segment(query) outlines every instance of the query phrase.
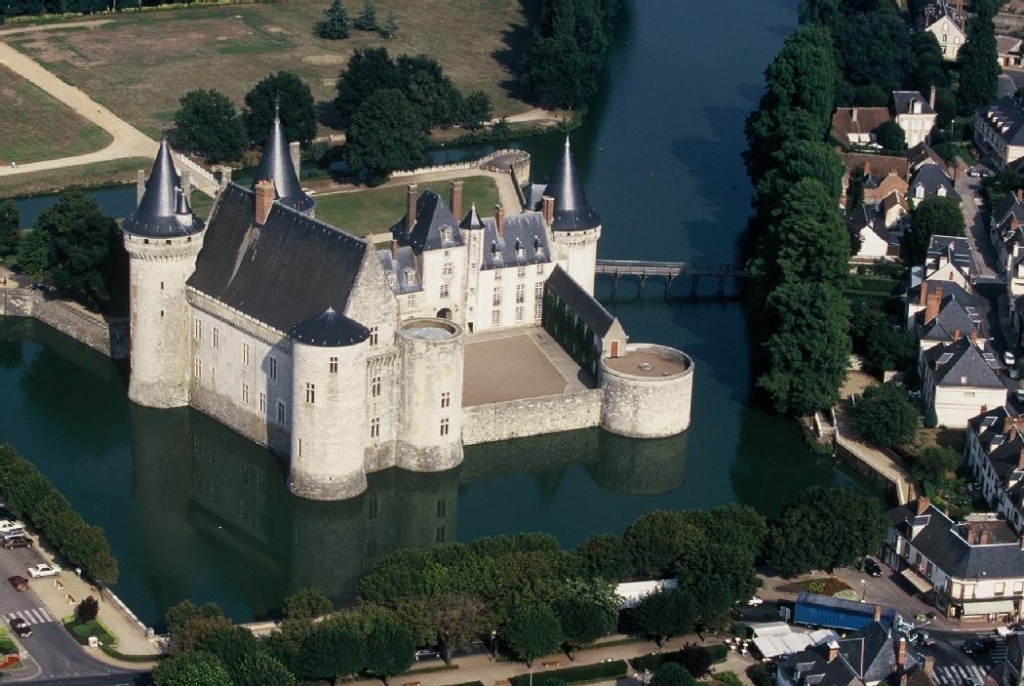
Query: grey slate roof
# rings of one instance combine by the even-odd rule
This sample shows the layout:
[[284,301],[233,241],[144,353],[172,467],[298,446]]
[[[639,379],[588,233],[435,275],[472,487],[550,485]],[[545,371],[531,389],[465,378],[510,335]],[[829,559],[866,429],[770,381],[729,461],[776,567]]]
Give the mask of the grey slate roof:
[[1011,97],[1004,97],[981,109],[980,115],[997,134],[1009,145],[1024,145],[1024,112],[1017,105]]
[[202,231],[203,221],[193,215],[182,190],[180,178],[174,167],[171,152],[166,137],[161,142],[157,156],[146,184],[144,193],[138,207],[134,213],[122,220],[121,227],[123,231],[133,235],[154,238],[171,238],[187,236]]
[[784,676],[787,681],[797,686],[847,686],[858,681],[858,677],[846,660],[838,658],[828,662],[829,644],[822,644],[787,657],[779,663],[778,669]]
[[393,250],[389,249],[378,250],[378,257],[394,293],[403,294],[421,292],[423,288],[419,274],[415,251],[409,246],[400,246],[396,244],[392,246]]
[[923,97],[919,91],[892,91],[893,107],[896,114],[904,114],[913,113],[913,103],[919,103],[921,110],[916,114],[935,114],[934,110],[930,105],[927,99]]
[[926,254],[925,274],[929,277],[938,270],[949,264],[962,273],[967,280],[971,282],[977,271],[968,240],[963,237],[956,237],[937,235],[932,235]]
[[415,210],[416,214],[415,221],[411,231],[406,230],[407,214],[391,228],[392,235],[400,244],[410,246],[418,252],[464,245],[458,221],[436,192],[428,190],[422,193],[417,200]]
[[[1005,386],[996,370],[1000,366],[994,350],[986,345],[983,351],[971,342],[968,336],[965,332],[960,339],[951,343],[938,345],[924,352],[926,364],[931,368],[937,386],[958,386],[984,388],[1004,388]],[[989,362],[982,356],[985,352],[991,357]]]
[[459,224],[459,227],[464,230],[479,230],[483,229],[483,223],[478,213],[474,202],[469,211]]
[[289,147],[284,135],[279,116],[275,115],[273,126],[264,144],[261,159],[254,176],[252,188],[254,189],[259,181],[268,180],[272,181],[275,187],[277,202],[304,214],[310,213],[315,208],[315,202],[304,193],[299,182],[290,154]]
[[504,217],[502,236],[498,235],[495,218],[491,217],[483,218],[482,260],[480,268],[486,270],[534,264],[551,263],[551,252],[546,231],[541,213],[536,212],[528,212]]
[[[922,516],[915,515],[913,502],[889,510],[886,514],[896,531],[910,542],[929,560],[947,575],[956,579],[976,579],[983,575],[990,579],[1019,578],[1021,569],[1024,565],[1024,555],[1019,542],[978,544],[969,545],[954,522],[934,505],[930,505]],[[912,529],[920,525],[920,530],[914,535]]]
[[980,296],[967,292],[954,282],[942,282],[943,293],[938,314],[931,322],[924,322],[924,310],[917,314],[919,338],[927,340],[952,341],[957,330],[966,338],[973,329],[977,329],[981,338],[988,338],[988,327],[986,318],[989,308],[988,301]]
[[[897,671],[895,646],[897,639],[890,625],[885,625],[880,622],[872,622],[857,631],[838,641],[840,654],[860,678],[868,682],[884,680]],[[903,667],[906,670],[916,666],[917,662],[908,649]]]
[[944,160],[924,141],[907,150],[907,158],[910,169],[915,171],[920,167],[927,164],[933,164],[940,167],[944,172],[948,174],[948,169]]
[[554,198],[554,215],[551,229],[558,231],[577,231],[593,229],[601,225],[601,218],[588,202],[576,172],[569,141],[567,136],[562,157],[543,194]]
[[552,291],[598,336],[604,337],[615,322],[615,317],[610,313],[591,295],[585,290],[565,271],[560,266],[556,266],[546,282],[546,287]]
[[1004,485],[1008,477],[1017,472],[1021,453],[1024,448],[1024,437],[1017,431],[1011,440],[1007,419],[1011,416],[1006,407],[1000,407],[973,418],[969,422],[970,429],[977,435],[979,444],[985,449],[985,458],[991,465],[996,475]]
[[370,332],[368,328],[328,307],[325,311],[297,324],[290,330],[289,335],[293,340],[307,345],[321,347],[347,347],[361,342],[369,338]]
[[294,325],[332,308],[338,312],[344,312],[368,245],[365,241],[276,203],[272,206],[266,222],[260,229],[254,228],[254,193],[232,183],[219,196],[214,207],[195,271],[188,282],[189,286],[282,332],[289,332]]
[[907,195],[917,202],[934,197],[948,197],[962,203],[962,199],[955,189],[952,179],[937,165],[931,164],[926,164],[919,167],[911,178]]
[[996,225],[1002,226],[1014,217],[1018,223],[1024,223],[1024,207],[1019,200],[1016,194],[1009,194],[998,201],[993,205],[991,215]]
[[849,230],[858,234],[866,227],[891,246],[898,246],[900,242],[899,236],[887,228],[880,212],[867,204],[862,204],[845,213],[844,219]]

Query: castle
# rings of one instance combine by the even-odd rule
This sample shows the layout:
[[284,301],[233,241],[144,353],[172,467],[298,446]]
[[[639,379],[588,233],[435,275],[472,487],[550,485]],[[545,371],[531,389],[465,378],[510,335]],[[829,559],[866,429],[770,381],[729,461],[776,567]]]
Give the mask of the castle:
[[[367,473],[395,466],[418,472],[446,471],[462,462],[463,445],[594,426],[631,438],[658,438],[682,433],[689,425],[694,364],[686,354],[663,346],[630,343],[618,321],[592,297],[601,220],[579,185],[568,140],[558,168],[546,187],[533,186],[521,212],[508,213],[499,205],[492,217],[481,217],[474,206],[462,215],[462,182],[453,181],[448,205],[434,192],[408,187],[407,214],[391,228],[392,243],[383,249],[315,219],[315,203],[302,189],[279,120],[275,119],[251,188],[225,183],[206,223],[192,214],[186,181],[175,170],[167,141],[163,141],[135,212],[121,222],[130,264],[131,401],[152,408],[194,407],[289,460],[289,490],[302,497],[320,500],[349,499],[365,490]],[[566,381],[531,393],[528,369],[512,370],[527,389],[514,396],[493,395],[489,376],[518,345],[528,347],[535,367]],[[491,336],[506,346],[483,362],[474,361]]]

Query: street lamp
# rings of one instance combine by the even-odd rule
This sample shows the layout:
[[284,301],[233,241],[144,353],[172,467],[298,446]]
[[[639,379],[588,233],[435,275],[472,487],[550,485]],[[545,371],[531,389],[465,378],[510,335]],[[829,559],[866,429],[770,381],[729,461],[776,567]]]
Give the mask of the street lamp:
[[866,592],[866,580],[861,578],[860,582],[862,587],[861,602],[865,602]]

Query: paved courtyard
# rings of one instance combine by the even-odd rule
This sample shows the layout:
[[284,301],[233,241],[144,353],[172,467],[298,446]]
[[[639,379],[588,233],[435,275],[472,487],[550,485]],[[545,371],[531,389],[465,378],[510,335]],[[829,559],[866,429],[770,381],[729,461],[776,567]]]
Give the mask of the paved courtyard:
[[526,329],[476,334],[467,339],[465,361],[463,397],[463,407],[578,391],[592,386],[592,382],[552,338],[540,326]]

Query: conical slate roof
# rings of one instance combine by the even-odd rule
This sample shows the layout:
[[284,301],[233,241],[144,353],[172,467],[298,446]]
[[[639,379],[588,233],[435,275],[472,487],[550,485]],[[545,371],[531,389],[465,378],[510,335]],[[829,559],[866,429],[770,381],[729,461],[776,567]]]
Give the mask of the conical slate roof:
[[314,208],[315,202],[302,191],[289,151],[289,147],[284,135],[279,115],[275,113],[274,125],[263,147],[261,160],[254,178],[252,187],[254,190],[258,181],[271,180],[275,187],[277,201],[284,206],[294,209],[305,214]]
[[297,324],[290,330],[289,335],[293,340],[307,345],[319,347],[344,347],[357,344],[367,339],[370,334],[369,329],[355,321],[343,315],[337,313],[332,307],[328,307],[325,311]]
[[483,223],[478,213],[474,203],[473,203],[470,210],[459,225],[463,230],[479,230],[484,228]]
[[576,172],[570,148],[570,143],[567,136],[562,158],[543,194],[554,198],[554,215],[551,229],[558,231],[580,231],[593,229],[601,225],[601,218],[588,203]]
[[121,222],[122,230],[133,235],[155,238],[169,238],[185,236],[200,232],[203,228],[203,222],[192,214],[182,192],[180,178],[174,167],[171,153],[166,137],[161,142],[158,154],[146,184],[146,188],[138,207],[134,213]]

